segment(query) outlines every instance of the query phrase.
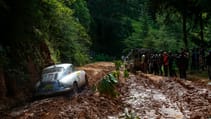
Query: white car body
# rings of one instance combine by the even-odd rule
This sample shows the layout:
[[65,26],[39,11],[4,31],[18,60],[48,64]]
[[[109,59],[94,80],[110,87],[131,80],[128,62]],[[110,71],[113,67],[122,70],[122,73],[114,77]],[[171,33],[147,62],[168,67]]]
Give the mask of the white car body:
[[36,96],[45,95],[50,95],[52,94],[64,92],[72,90],[75,88],[79,88],[87,84],[86,73],[86,72],[82,70],[74,71],[73,65],[71,64],[66,63],[62,64],[58,64],[50,66],[47,67],[43,69],[42,75],[42,79],[38,82],[37,83],[35,87],[36,91]]

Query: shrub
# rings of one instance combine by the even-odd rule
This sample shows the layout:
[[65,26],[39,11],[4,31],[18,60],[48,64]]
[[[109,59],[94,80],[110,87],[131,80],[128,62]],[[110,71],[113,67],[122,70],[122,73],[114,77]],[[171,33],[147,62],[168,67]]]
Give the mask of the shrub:
[[115,64],[115,66],[116,70],[120,70],[121,64],[122,66],[122,61],[119,60],[114,62]]
[[93,57],[94,59],[92,60],[97,61],[112,61],[114,59],[110,56],[105,54],[98,54]]
[[104,94],[108,95],[112,97],[116,97],[118,95],[118,91],[117,93],[115,86],[118,82],[117,79],[112,75],[114,74],[109,74],[105,76],[104,76],[99,83],[97,87],[97,88],[100,93],[100,94]]
[[124,78],[128,78],[129,76],[129,74],[128,70],[124,70]]
[[119,79],[120,73],[120,72],[121,71],[117,70],[113,72],[112,71],[113,76],[118,79]]

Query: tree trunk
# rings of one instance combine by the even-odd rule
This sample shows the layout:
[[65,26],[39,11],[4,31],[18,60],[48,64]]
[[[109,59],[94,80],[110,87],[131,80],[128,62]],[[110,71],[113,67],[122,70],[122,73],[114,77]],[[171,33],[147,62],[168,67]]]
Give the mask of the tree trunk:
[[183,8],[182,13],[181,12],[183,19],[182,17],[183,21],[183,40],[185,47],[185,49],[188,49],[188,45],[187,34],[187,29],[186,25],[187,19],[187,9],[188,3],[187,5],[187,0],[184,0],[184,4]]
[[[203,42],[204,41],[204,37],[203,28],[204,27],[203,24],[202,12],[201,11],[199,18],[200,16],[200,33],[201,41]],[[202,45],[201,43],[200,45]]]
[[186,10],[183,15],[183,39],[185,46],[186,50],[188,47],[187,34],[186,25],[186,21],[187,23],[186,18],[187,20],[186,12]]

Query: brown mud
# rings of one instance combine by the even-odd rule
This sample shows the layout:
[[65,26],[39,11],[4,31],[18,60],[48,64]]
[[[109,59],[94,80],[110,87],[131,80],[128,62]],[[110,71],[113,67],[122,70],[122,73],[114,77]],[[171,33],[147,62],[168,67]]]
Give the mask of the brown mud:
[[211,118],[211,87],[203,83],[197,83],[189,81],[173,78],[157,76],[149,74],[144,74],[140,72],[136,74],[130,74],[129,78],[125,79],[126,78],[120,77],[119,83],[117,87],[119,91],[119,96],[116,98],[110,98],[105,96],[99,95],[99,92],[94,91],[94,87],[102,77],[115,69],[114,64],[109,62],[99,62],[80,67],[76,69],[84,69],[88,75],[89,85],[83,90],[79,93],[75,95],[69,96],[66,95],[62,96],[58,96],[37,100],[22,106],[0,112],[0,117],[4,119],[16,118],[17,119],[116,119],[120,118],[125,119],[127,114],[131,117],[138,117],[142,119],[206,119]]

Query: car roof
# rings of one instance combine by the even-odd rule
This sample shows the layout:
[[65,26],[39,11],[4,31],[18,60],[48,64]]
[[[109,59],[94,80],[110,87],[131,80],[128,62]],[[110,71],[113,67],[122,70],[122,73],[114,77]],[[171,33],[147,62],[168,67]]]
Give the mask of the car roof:
[[49,66],[43,69],[43,70],[50,69],[56,67],[63,67],[65,69],[70,66],[72,66],[72,64],[68,63],[60,63],[62,64],[57,64]]

